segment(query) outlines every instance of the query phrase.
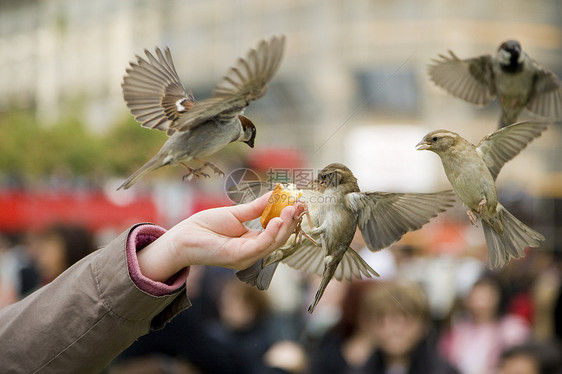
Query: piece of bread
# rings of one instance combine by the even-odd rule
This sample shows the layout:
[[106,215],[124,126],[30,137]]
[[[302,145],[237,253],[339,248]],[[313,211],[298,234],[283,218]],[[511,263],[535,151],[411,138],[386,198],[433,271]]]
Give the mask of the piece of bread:
[[279,217],[283,209],[287,206],[292,205],[302,196],[302,192],[292,183],[286,184],[277,183],[270,198],[269,197],[268,203],[261,216],[260,222],[263,228],[265,228],[270,220],[275,217]]

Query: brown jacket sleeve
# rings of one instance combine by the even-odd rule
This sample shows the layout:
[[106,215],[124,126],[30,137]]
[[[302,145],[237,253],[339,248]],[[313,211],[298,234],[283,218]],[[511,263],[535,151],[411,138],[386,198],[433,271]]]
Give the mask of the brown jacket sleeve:
[[160,328],[178,313],[191,305],[186,294],[185,285],[172,294],[158,297],[147,294],[135,285],[129,275],[126,256],[126,242],[130,229],[105,247],[96,251],[74,265],[50,283],[19,302],[0,310],[0,365],[4,373],[98,373],[116,356],[151,328]]

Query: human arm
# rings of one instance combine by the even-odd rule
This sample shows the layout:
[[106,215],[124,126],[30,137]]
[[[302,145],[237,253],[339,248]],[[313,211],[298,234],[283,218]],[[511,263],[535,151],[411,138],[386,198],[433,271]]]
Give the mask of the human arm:
[[[185,290],[186,267],[195,264],[213,264],[233,267],[242,266],[285,240],[294,225],[292,213],[296,215],[296,208],[288,208],[271,228],[262,232],[242,230],[242,222],[227,218],[229,214],[241,218],[246,217],[237,215],[241,208],[213,209],[186,219],[167,232],[153,225],[136,226],[122,234],[106,246],[75,264],[52,282],[18,303],[0,310],[0,340],[4,343],[0,355],[0,361],[7,372],[68,373],[93,373],[101,371],[113,358],[151,328],[158,328],[190,305]],[[259,216],[268,198],[250,204],[250,215]],[[193,255],[186,255],[193,249]]]
[[139,267],[144,275],[154,280],[164,281],[181,269],[191,265],[210,265],[224,267],[237,270],[245,268],[266,255],[284,243],[295,228],[296,222],[293,217],[299,217],[304,210],[304,206],[300,204],[285,207],[279,217],[272,219],[265,230],[261,231],[248,229],[243,223],[259,216],[263,211],[271,194],[268,193],[250,203],[227,207],[218,208],[202,211],[181,222],[165,233],[156,241],[146,246],[138,255]]

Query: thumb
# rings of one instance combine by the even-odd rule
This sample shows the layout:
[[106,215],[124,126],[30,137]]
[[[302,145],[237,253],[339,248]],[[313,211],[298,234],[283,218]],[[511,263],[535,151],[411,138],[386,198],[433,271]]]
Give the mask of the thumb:
[[272,192],[269,192],[255,200],[249,203],[233,206],[229,208],[230,211],[237,220],[243,223],[254,219],[260,216],[263,212],[267,204]]

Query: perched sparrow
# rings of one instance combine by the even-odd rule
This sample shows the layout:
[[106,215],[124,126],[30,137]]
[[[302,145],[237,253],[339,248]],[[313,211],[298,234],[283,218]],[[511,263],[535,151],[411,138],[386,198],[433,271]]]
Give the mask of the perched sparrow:
[[502,267],[512,258],[519,258],[524,256],[524,250],[528,247],[539,247],[539,242],[545,239],[542,235],[528,227],[518,220],[503,207],[498,201],[495,181],[498,174],[505,163],[517,155],[531,141],[542,133],[547,127],[547,123],[533,122],[522,122],[502,128],[485,137],[475,146],[457,134],[447,130],[438,130],[428,133],[416,146],[418,150],[430,150],[440,156],[447,177],[459,197],[468,208],[467,213],[473,225],[479,218],[484,222],[483,229],[488,249],[490,268]]
[[311,238],[291,237],[285,246],[275,251],[267,257],[248,268],[238,272],[237,276],[242,280],[261,289],[267,289],[277,265],[281,261],[295,268],[321,276],[322,280],[313,302],[307,310],[312,314],[331,278],[351,280],[354,276],[359,279],[363,276],[379,275],[349,246],[358,226],[368,248],[374,252],[389,246],[400,239],[406,232],[419,229],[433,217],[452,205],[454,198],[453,190],[435,193],[412,193],[360,192],[356,179],[350,169],[341,164],[335,163],[327,166],[319,172],[311,190],[304,190],[301,200],[306,203],[312,227],[307,229],[307,223],[303,222],[302,227]]
[[499,128],[515,123],[522,109],[526,107],[529,111],[544,117],[555,119],[562,118],[562,84],[555,74],[541,66],[527,55],[521,48],[520,44],[514,40],[509,40],[500,45],[495,56],[488,55],[460,60],[453,52],[449,51],[450,56],[438,55],[442,59],[434,60],[434,64],[429,66],[429,74],[432,81],[453,95],[473,104],[484,106],[489,104],[497,95],[502,111],[499,123]]
[[[196,102],[191,94],[186,92],[176,72],[169,49],[165,48],[164,53],[156,47],[156,57],[146,50],[147,61],[137,55],[137,62],[130,64],[122,84],[124,98],[131,112],[143,127],[154,128],[167,132],[170,137],[155,156],[129,177],[118,189],[126,189],[147,173],[166,165],[180,165],[186,168],[189,173],[184,177],[207,176],[202,170],[207,166],[219,174],[224,174],[218,167],[201,159],[218,151],[231,142],[241,141],[253,148],[256,131],[254,124],[246,117],[242,115],[249,102],[261,98],[266,92],[268,82],[278,70],[284,51],[285,37],[281,36],[261,41],[256,49],[251,49],[245,59],[239,59],[218,84],[211,98]],[[194,169],[185,164],[193,159],[204,163],[202,167]]]

